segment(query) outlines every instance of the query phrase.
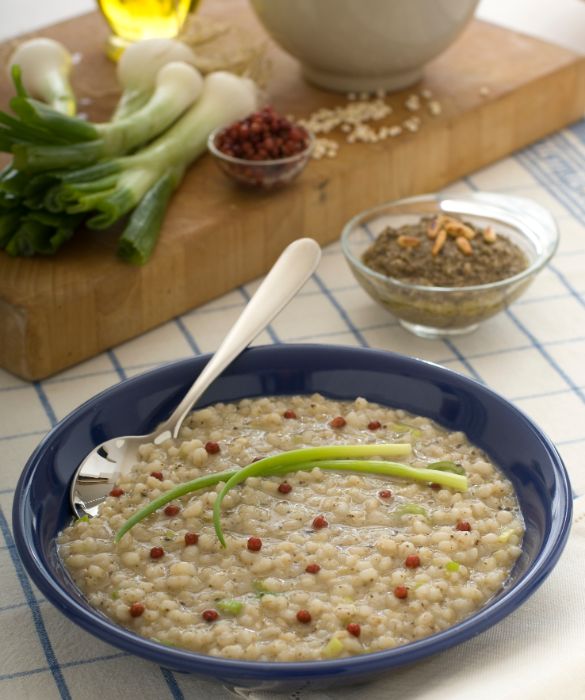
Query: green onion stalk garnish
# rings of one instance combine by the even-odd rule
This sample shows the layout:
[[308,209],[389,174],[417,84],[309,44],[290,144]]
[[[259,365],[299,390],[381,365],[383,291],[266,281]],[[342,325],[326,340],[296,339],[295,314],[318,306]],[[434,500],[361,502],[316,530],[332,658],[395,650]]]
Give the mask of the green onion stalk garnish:
[[126,521],[116,534],[115,541],[119,542],[122,537],[138,523],[171,501],[199,490],[211,487],[224,481],[224,486],[218,494],[213,507],[213,520],[215,532],[222,546],[226,546],[221,525],[221,503],[230,490],[249,477],[262,477],[279,476],[294,472],[311,470],[316,468],[334,471],[349,471],[358,473],[382,475],[407,479],[413,481],[439,483],[444,486],[463,491],[467,490],[467,480],[465,476],[448,472],[434,471],[424,468],[418,468],[390,461],[367,459],[359,459],[366,457],[396,457],[409,455],[412,449],[409,443],[390,444],[346,445],[299,449],[264,458],[241,469],[229,470],[204,476],[180,485],[160,495]]
[[443,461],[434,462],[427,465],[426,466],[427,469],[446,472],[450,472],[455,474],[464,475],[466,473],[463,467],[460,465],[448,460],[441,460]]

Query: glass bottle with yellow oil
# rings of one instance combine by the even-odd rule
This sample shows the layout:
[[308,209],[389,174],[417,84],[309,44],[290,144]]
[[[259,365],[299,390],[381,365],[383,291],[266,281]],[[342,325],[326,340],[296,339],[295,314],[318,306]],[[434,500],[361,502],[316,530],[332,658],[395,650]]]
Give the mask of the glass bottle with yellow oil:
[[98,0],[99,8],[113,31],[113,35],[110,39],[107,50],[109,55],[116,59],[126,46],[132,42],[147,38],[169,38],[176,37],[180,32],[189,14],[197,9],[201,0]]

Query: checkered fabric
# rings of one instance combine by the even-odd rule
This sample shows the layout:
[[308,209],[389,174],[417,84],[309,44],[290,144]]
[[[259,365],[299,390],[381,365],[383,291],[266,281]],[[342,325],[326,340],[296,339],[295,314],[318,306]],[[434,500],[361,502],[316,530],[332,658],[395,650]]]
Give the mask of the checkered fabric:
[[[450,193],[484,190],[530,197],[553,212],[562,233],[558,254],[521,299],[468,336],[438,341],[419,340],[401,328],[395,319],[371,301],[353,279],[337,243],[326,248],[320,266],[306,286],[255,343],[320,342],[386,349],[430,360],[477,379],[496,390],[533,418],[557,444],[570,473],[576,497],[585,493],[585,467],[582,456],[585,449],[585,121],[447,187]],[[253,282],[120,346],[49,379],[31,384],[0,370],[0,698],[8,700],[68,698],[182,699],[199,697],[224,698],[230,695],[221,685],[170,672],[112,648],[73,625],[42,597],[28,578],[16,553],[9,517],[15,485],[27,457],[49,429],[87,398],[115,383],[166,362],[215,350],[219,343],[259,283]]]

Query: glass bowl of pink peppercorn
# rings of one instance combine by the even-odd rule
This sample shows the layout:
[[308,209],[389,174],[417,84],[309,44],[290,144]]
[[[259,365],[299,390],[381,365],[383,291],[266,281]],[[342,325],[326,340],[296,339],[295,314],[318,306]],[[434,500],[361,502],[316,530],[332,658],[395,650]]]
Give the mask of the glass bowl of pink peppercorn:
[[265,190],[279,187],[288,183],[300,174],[310,160],[314,142],[314,136],[303,127],[278,114],[270,107],[266,107],[242,120],[215,130],[208,136],[208,149],[223,172],[238,183],[248,187]]

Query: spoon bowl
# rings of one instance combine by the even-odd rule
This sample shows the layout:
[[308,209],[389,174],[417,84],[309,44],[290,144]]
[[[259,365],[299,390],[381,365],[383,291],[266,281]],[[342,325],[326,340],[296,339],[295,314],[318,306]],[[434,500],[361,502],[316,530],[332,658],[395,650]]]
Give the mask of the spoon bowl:
[[197,379],[168,418],[149,434],[114,437],[103,442],[91,451],[81,463],[74,475],[70,490],[70,503],[77,517],[96,516],[100,505],[111,492],[121,475],[129,471],[135,462],[138,447],[146,442],[158,444],[170,438],[176,438],[183,422],[194,404],[211,384],[224,370],[258,335],[288,303],[305,283],[318,265],[321,255],[321,250],[317,242],[309,238],[301,238],[290,244],[283,252],[271,269],[260,286]]

